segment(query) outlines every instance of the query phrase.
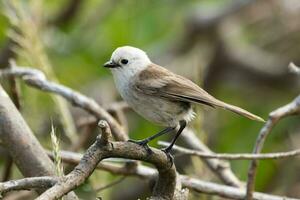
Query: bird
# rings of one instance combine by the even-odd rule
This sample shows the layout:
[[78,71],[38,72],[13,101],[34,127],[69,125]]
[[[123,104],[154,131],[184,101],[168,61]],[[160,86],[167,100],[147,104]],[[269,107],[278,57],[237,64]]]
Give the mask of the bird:
[[122,46],[114,50],[109,61],[104,64],[104,67],[109,68],[112,73],[116,87],[121,96],[134,111],[149,121],[165,127],[163,130],[142,140],[128,140],[143,146],[149,150],[148,142],[160,136],[172,131],[177,131],[170,144],[167,148],[162,149],[165,153],[169,154],[177,139],[189,122],[195,118],[195,112],[193,111],[192,104],[208,106],[215,108],[220,108],[231,111],[252,120],[264,122],[262,118],[251,113],[241,108],[224,102],[215,98],[199,86],[190,80],[152,62],[144,51],[138,48],[130,46]]

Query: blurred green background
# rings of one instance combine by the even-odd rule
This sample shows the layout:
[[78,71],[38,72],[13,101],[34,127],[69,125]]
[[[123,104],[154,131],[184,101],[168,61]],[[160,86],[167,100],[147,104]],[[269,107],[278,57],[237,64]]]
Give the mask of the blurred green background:
[[[113,102],[121,100],[115,89],[110,72],[101,66],[107,61],[115,48],[125,45],[131,45],[145,50],[153,61],[189,78],[202,86],[214,96],[224,101],[244,108],[266,119],[271,111],[293,100],[299,92],[299,81],[287,68],[289,62],[300,63],[300,2],[296,0],[245,1],[231,0],[190,0],[186,1],[154,0],[143,1],[137,0],[62,0],[33,0],[29,1],[13,1],[22,13],[18,25],[12,26],[8,18],[12,19],[9,9],[1,4],[0,27],[0,68],[8,67],[8,58],[14,58],[18,65],[40,68],[38,58],[41,54],[45,54],[58,81],[95,99],[105,107]],[[195,129],[199,136],[213,151],[223,153],[234,153],[251,152],[257,135],[263,124],[248,120],[226,111],[197,107],[198,117],[190,126]],[[28,123],[45,147],[52,148],[49,133],[52,120],[61,140],[61,149],[67,149],[70,144],[64,133],[55,104],[48,94],[38,91],[18,82],[21,93],[21,112]],[[300,197],[299,158],[291,158],[282,160],[260,162],[257,178],[256,190],[296,197]],[[141,198],[149,192],[147,184],[140,184],[140,179],[128,178],[120,184],[96,194],[92,188],[109,183],[118,177],[107,173],[96,171],[88,182],[78,190],[83,199],[93,199],[97,195],[107,199],[124,199],[124,194],[129,199]],[[299,131],[299,117],[291,117],[280,122],[268,138],[263,152],[287,151],[299,147],[300,142]],[[162,129],[146,121],[129,110],[126,114],[129,124],[130,137],[134,139],[142,139]],[[187,174],[208,180],[218,181],[214,176],[203,176],[208,169],[200,163],[189,162],[188,166],[180,166]],[[240,179],[246,180],[249,161],[233,161],[232,166],[233,170]],[[28,40],[32,46],[23,47],[13,43],[12,30],[21,34],[28,33],[24,40]],[[69,105],[75,123],[87,113]],[[191,193],[191,199],[219,199],[215,197]],[[15,166],[11,178],[21,177]],[[0,165],[2,169],[6,159],[1,158]],[[133,189],[124,193],[124,187]],[[11,50],[16,53],[10,52],[9,56],[3,53]],[[78,135],[85,133],[78,128]],[[156,140],[150,144],[157,147]],[[32,27],[36,27],[36,32],[32,31]],[[43,47],[39,50],[37,43]],[[169,139],[165,137],[159,140]]]

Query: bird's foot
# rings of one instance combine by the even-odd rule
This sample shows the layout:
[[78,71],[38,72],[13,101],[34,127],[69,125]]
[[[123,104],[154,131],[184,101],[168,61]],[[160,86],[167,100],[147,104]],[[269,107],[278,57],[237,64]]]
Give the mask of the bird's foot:
[[149,142],[147,139],[143,140],[134,140],[130,139],[127,141],[135,144],[137,144],[144,147],[149,155],[151,155],[153,152],[148,145],[148,141]]
[[166,155],[170,163],[170,168],[173,166],[174,162],[174,157],[171,155],[170,150],[171,152],[171,148],[168,147],[166,148],[161,149]]

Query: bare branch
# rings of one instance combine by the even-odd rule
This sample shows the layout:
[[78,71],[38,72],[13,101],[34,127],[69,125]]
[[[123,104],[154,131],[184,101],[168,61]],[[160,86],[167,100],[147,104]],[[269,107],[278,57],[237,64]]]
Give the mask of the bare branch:
[[[216,184],[211,182],[203,181],[193,178],[187,176],[181,175],[179,176],[183,186],[195,191],[208,194],[212,194],[228,198],[237,199],[244,199],[245,195],[245,190],[229,186],[225,186],[220,184]],[[154,179],[157,175],[156,170],[152,168],[143,165],[139,165],[134,169],[129,170],[122,165],[118,164],[113,164],[105,160],[97,165],[97,169],[104,170],[112,173],[118,175],[132,176],[136,176],[143,179]],[[75,164],[79,163],[82,154],[65,151],[60,151],[60,155],[63,161],[68,163]],[[254,192],[254,198],[263,200],[267,199],[269,200],[285,199],[287,200],[291,198],[270,195],[261,193]],[[52,156],[49,152],[48,155]]]
[[[281,119],[288,116],[300,113],[300,94],[299,96],[295,98],[292,102],[282,107],[281,107],[270,113],[268,121],[265,124],[261,130],[257,138],[255,146],[253,150],[253,154],[259,154],[261,151],[263,147],[265,141],[267,137],[272,130],[273,128],[278,122]],[[258,161],[259,160],[255,159],[251,161],[250,167],[248,172],[247,191],[246,200],[252,200],[253,198],[253,193],[255,185],[255,182],[256,172],[258,164]]]
[[[178,179],[176,173],[175,167],[168,166],[168,159],[165,154],[158,150],[153,148],[153,154],[149,155],[144,149],[137,145],[127,142],[110,142],[110,131],[107,124],[100,124],[103,131],[102,137],[98,139],[89,149],[77,167],[69,174],[39,197],[42,199],[48,199],[59,198],[75,188],[87,179],[101,160],[110,157],[119,157],[138,160],[142,160],[154,164],[158,171],[158,180],[153,193],[154,197],[168,197],[175,194],[176,186],[181,182],[185,186],[196,190],[236,199],[244,199],[246,193],[243,189],[230,187],[216,184],[204,182],[183,176]],[[300,114],[300,95],[291,103],[271,113],[269,119],[266,123],[259,136],[254,150],[254,155],[245,154],[239,155],[214,154],[193,135],[183,134],[183,139],[190,145],[192,149],[196,149],[197,155],[204,155],[208,156],[204,160],[211,169],[227,184],[237,187],[242,187],[240,182],[232,172],[228,163],[217,159],[227,157],[234,160],[238,156],[245,158],[254,159],[249,170],[247,193],[255,199],[281,199],[284,197],[280,197],[258,193],[253,193],[257,163],[257,159],[264,157],[272,158],[276,158],[295,155],[299,153],[299,150],[291,152],[284,152],[280,154],[265,155],[260,154],[265,139],[276,123],[283,117],[294,114]],[[97,118],[107,119],[113,130],[115,138],[127,139],[127,136],[125,132],[116,120],[93,100],[67,87],[46,80],[43,74],[39,70],[26,69],[16,67],[12,69],[1,70],[0,76],[6,75],[20,77],[27,84],[42,90],[59,94],[74,104],[86,110]],[[125,167],[121,167],[106,163],[101,163],[98,167],[117,174],[134,175],[147,178],[153,178],[157,172],[154,169],[143,166],[138,166],[134,169],[129,170]],[[186,179],[193,181],[185,182]],[[221,157],[210,157],[219,155]],[[248,189],[251,189],[249,194]]]
[[[99,162],[95,169],[103,170],[118,175],[125,175],[136,176],[143,179],[150,179],[154,178],[157,174],[155,170],[155,169],[142,165],[138,165],[137,167],[133,169],[129,169],[120,164],[112,163],[114,162],[109,161],[109,159],[105,159],[100,164]],[[68,151],[60,151],[60,155],[63,161],[63,162],[71,164],[77,164],[79,163],[81,158],[82,158],[82,154]],[[47,150],[49,157],[53,159],[53,156],[51,152]],[[125,165],[129,161],[124,161]]]
[[119,102],[114,102],[107,106],[106,109],[109,110],[119,110],[126,111],[130,109],[131,109],[128,104],[124,101],[117,101]]
[[[196,191],[203,193],[215,195],[231,199],[235,199],[244,200],[245,198],[246,192],[244,189],[234,188],[236,187],[227,186],[209,182],[187,177],[185,176],[181,176],[181,180],[183,185]],[[253,192],[253,196],[255,200],[298,200],[294,198],[287,198],[289,197],[271,195],[257,192]]]
[[[183,187],[186,187],[192,190],[203,193],[217,195],[223,197],[235,199],[245,199],[245,190],[241,188],[232,187],[205,181],[203,181],[183,175],[179,175]],[[105,160],[97,165],[97,169],[104,170],[112,173],[117,175],[128,176],[136,176],[143,179],[156,179],[157,173],[155,169],[143,165],[139,165],[134,169],[130,169],[130,170],[122,165],[118,164],[118,165]],[[68,163],[75,164],[79,163],[82,154],[65,151],[61,151],[60,155],[63,161]],[[291,200],[292,198],[283,197],[271,195],[260,193],[254,192],[254,198],[260,200],[276,200],[280,199]]]
[[[269,153],[259,154],[241,153],[237,154],[223,153],[208,153],[189,149],[175,145],[174,145],[172,149],[181,154],[191,155],[196,156],[198,156],[202,158],[214,158],[228,160],[251,160],[255,159],[259,160],[276,159],[298,156],[300,153],[300,149],[295,150],[286,152]],[[171,143],[167,142],[159,141],[158,144],[167,147]]]
[[[0,137],[4,145],[10,154],[18,168],[24,176],[29,177],[36,176],[55,175],[53,164],[36,138],[21,115],[12,102],[5,91],[3,89],[1,85],[0,86]],[[72,193],[68,195],[68,200],[75,199],[78,198]]]
[[[0,137],[4,145],[9,152],[13,159],[16,164],[24,176],[54,175],[54,168],[53,164],[44,151],[42,147],[35,137],[25,121],[16,108],[6,93],[0,85],[0,87],[0,127]],[[31,165],[27,165],[30,161]]]
[[149,154],[146,149],[136,144],[129,142],[113,142],[109,141],[110,134],[110,130],[106,123],[102,121],[99,123],[102,130],[102,136],[97,138],[95,143],[89,148],[81,160],[79,164],[75,167],[73,171],[58,181],[59,182],[36,199],[39,200],[47,200],[56,199],[61,197],[81,184],[91,175],[97,165],[102,159],[110,157],[125,158],[144,161],[152,164],[158,169],[158,178],[152,194],[154,198],[173,199],[176,187],[176,179],[177,175],[174,164],[170,166],[170,160],[163,151],[152,148],[153,153]]
[[[107,171],[117,175],[127,175],[136,176],[140,178],[147,179],[154,178],[155,175],[156,177],[156,173],[155,169],[141,165],[139,165],[133,169],[129,169],[125,166],[125,167],[122,165],[109,162],[110,161],[103,160],[102,162],[97,164],[96,169]],[[82,154],[68,151],[60,151],[60,157],[62,158],[63,162],[76,165],[78,164],[83,156]],[[53,159],[53,154],[49,151],[47,151],[49,157]],[[125,164],[128,163],[124,161]]]
[[99,192],[114,186],[120,183],[126,179],[126,176],[123,176],[118,179],[106,185],[102,186],[99,187],[94,190],[97,192]]
[[[236,199],[244,199],[245,195],[245,191],[241,189],[205,181],[200,180],[180,175],[180,179],[184,186],[197,192],[209,194],[227,198]],[[45,177],[36,177],[28,178],[0,183],[0,192],[4,192],[3,188],[5,188],[6,192],[13,190],[19,190],[37,188],[43,188],[50,187],[58,182],[54,177],[47,176]],[[254,199],[257,200],[299,200],[299,199],[284,197],[255,192],[254,195]],[[151,171],[153,177],[155,174],[155,170],[148,167],[143,167],[147,170]],[[152,177],[148,175],[144,177]]]
[[16,190],[20,190],[39,189],[46,189],[54,185],[57,181],[54,177],[45,176],[43,177],[35,177],[25,178],[17,180],[13,180],[1,183],[0,184],[0,194],[2,194],[6,193],[10,191]]
[[116,140],[124,141],[128,139],[128,137],[124,130],[116,120],[104,109],[100,106],[97,102],[90,98],[65,86],[46,80],[45,75],[39,70],[27,68],[19,67],[14,67],[10,69],[5,69],[0,71],[0,76],[13,76],[20,77],[27,84],[43,91],[54,93],[59,95],[63,97],[67,100],[71,102],[75,106],[77,106],[85,110],[94,116],[98,119],[106,120],[109,124],[112,130],[114,136]]
[[[205,158],[203,159],[205,163],[222,181],[228,185],[241,188],[244,186],[241,182],[235,175],[232,171],[230,167],[230,163],[223,160],[213,159],[207,159]],[[186,144],[189,148],[203,152],[211,154],[213,154],[213,153],[206,145],[202,143],[190,129],[185,129],[181,136],[181,137]]]
[[106,145],[108,144],[109,140],[111,140],[111,131],[109,126],[106,121],[102,120],[101,119],[98,123],[98,127],[100,127],[101,131],[101,141],[100,139],[101,144]]

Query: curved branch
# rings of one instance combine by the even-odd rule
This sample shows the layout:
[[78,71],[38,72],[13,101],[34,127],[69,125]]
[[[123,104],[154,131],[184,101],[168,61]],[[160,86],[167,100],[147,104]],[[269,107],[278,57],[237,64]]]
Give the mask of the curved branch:
[[0,71],[0,76],[13,76],[20,77],[27,84],[43,91],[54,93],[59,95],[63,97],[74,105],[79,107],[85,110],[94,116],[98,119],[106,120],[109,124],[112,130],[112,132],[116,140],[125,141],[129,138],[128,137],[125,131],[115,119],[103,108],[94,100],[80,93],[75,91],[68,87],[46,80],[45,76],[42,71],[35,69],[26,68],[20,67],[13,67],[9,69],[4,69]]
[[[219,184],[200,180],[193,178],[187,176],[181,175],[179,177],[181,182],[183,186],[188,188],[197,192],[208,194],[215,195],[222,197],[233,199],[244,199],[245,195],[245,190],[229,186]],[[151,179],[156,176],[156,170],[149,167],[143,166],[138,166],[135,171],[129,171],[125,168],[121,166],[117,167],[114,165],[109,164],[105,167],[107,167],[107,171],[120,175],[134,175],[146,179]],[[50,186],[58,182],[56,178],[50,177],[34,177],[32,178],[25,178],[29,185],[24,185],[24,189],[30,189],[34,186],[38,187],[43,187],[43,185],[39,185],[35,183],[30,182],[36,182],[44,180],[48,182],[47,184]],[[262,193],[254,192],[254,199],[259,200],[283,200],[281,199],[290,200],[300,200],[298,199],[280,196],[271,195]],[[18,183],[22,182],[22,178],[21,180],[9,181],[9,182],[13,182]],[[80,157],[80,154],[74,153],[72,154],[76,155]],[[17,185],[12,187],[17,190]],[[8,182],[2,184],[8,184]],[[10,186],[12,183],[9,183]],[[80,159],[79,157],[78,163]],[[1,183],[0,184],[1,189]],[[0,188],[0,194],[1,190]]]
[[[54,175],[53,164],[44,151],[42,147],[21,115],[12,102],[7,94],[4,90],[0,84],[0,137],[4,145],[9,152],[17,166],[23,175],[26,176]],[[32,165],[27,165],[29,161]]]
[[[208,194],[215,195],[222,197],[233,199],[244,199],[246,193],[244,189],[219,184],[200,180],[195,178],[191,178],[183,175],[179,175],[178,177],[182,183],[183,187],[186,187],[197,192]],[[151,180],[157,177],[157,171],[154,169],[146,166],[140,165],[133,169],[128,169],[122,165],[118,165],[107,162],[102,162],[97,165],[97,168],[110,172],[114,174],[126,176],[136,176],[144,179]],[[52,177],[35,177],[33,178],[25,178],[29,185],[24,185],[24,189],[30,189],[33,187],[43,187],[43,185],[39,185],[31,182],[37,182],[41,179],[50,182],[44,184],[51,186],[59,180]],[[65,151],[61,151],[61,156],[64,161],[68,163],[76,164],[80,162],[82,155],[78,153],[74,153]],[[255,200],[266,200],[264,199],[273,200],[283,200],[281,199],[290,200],[300,200],[298,199],[280,196],[271,195],[262,193],[254,192],[253,195]],[[12,183],[19,183],[23,181],[17,180],[15,181],[10,181],[9,185],[12,185]],[[12,186],[17,190],[18,186]],[[1,194],[1,182],[0,184],[0,192]],[[3,183],[4,184],[8,185],[8,182],[7,182]]]
[[[253,150],[253,154],[257,154],[260,153],[263,147],[265,141],[267,137],[270,133],[275,125],[277,124],[279,120],[285,117],[296,114],[300,114],[300,94],[299,96],[295,98],[292,102],[282,107],[281,107],[270,113],[268,121],[265,124],[261,130],[257,138],[256,143]],[[252,200],[253,198],[253,194],[255,183],[255,178],[258,164],[258,160],[254,159],[251,163],[248,171],[247,192],[246,199],[248,200]]]
[[79,164],[75,167],[73,171],[58,181],[59,182],[36,199],[39,200],[46,200],[57,199],[74,189],[85,181],[92,173],[100,161],[106,158],[113,157],[125,158],[144,161],[152,164],[158,169],[158,179],[153,191],[153,198],[168,199],[173,199],[176,189],[177,173],[174,165],[170,165],[169,160],[165,153],[157,149],[151,148],[152,152],[150,155],[147,150],[139,145],[129,142],[111,142],[109,138],[111,137],[109,128],[107,123],[100,120],[99,125],[102,131],[101,137],[98,136],[95,143],[89,148],[81,160]]

